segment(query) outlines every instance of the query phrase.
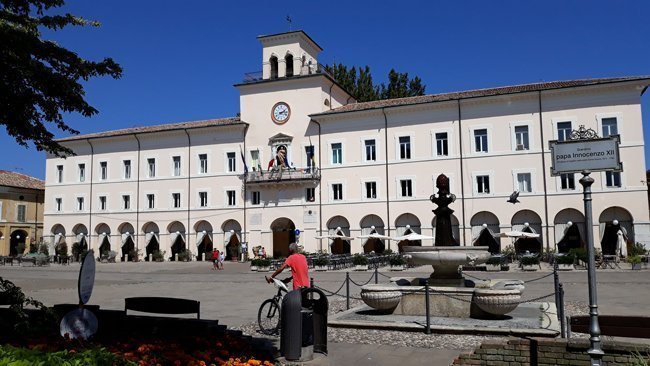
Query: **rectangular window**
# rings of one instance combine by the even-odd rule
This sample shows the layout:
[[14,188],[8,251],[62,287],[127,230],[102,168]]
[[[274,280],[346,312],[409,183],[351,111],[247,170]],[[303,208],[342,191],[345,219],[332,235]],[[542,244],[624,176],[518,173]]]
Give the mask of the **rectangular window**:
[[199,154],[199,173],[202,174],[206,174],[208,171],[208,158],[207,154]]
[[439,156],[448,156],[448,134],[445,132],[441,133],[437,133],[435,134],[436,144],[436,155]]
[[620,172],[606,172],[606,186],[610,188],[619,188],[622,186],[621,183],[621,177]]
[[342,164],[342,143],[333,143],[331,144],[332,156],[332,164]]
[[401,197],[412,197],[412,180],[408,179],[403,179],[405,180],[400,180],[400,183]]
[[103,161],[105,162],[100,162],[100,179],[102,180],[106,180],[108,179],[107,162]]
[[20,222],[25,222],[26,220],[26,205],[17,205],[17,221]]
[[79,211],[83,211],[84,209],[84,198],[82,197],[77,197],[77,210]]
[[569,122],[561,122],[557,123],[557,129],[558,141],[563,141],[570,140],[571,133],[572,129],[572,124],[569,120]]
[[332,184],[332,188],[333,200],[343,200],[343,188],[342,184],[338,183],[336,184]]
[[306,188],[306,195],[305,195],[307,203],[308,202],[314,202],[315,200],[315,188],[311,187],[310,188]]
[[179,156],[174,156],[172,157],[173,161],[173,176],[180,176],[181,174],[181,157]]
[[561,187],[562,190],[575,190],[575,177],[573,173],[566,173],[560,175]]
[[519,192],[523,192],[528,193],[532,192],[531,181],[531,174],[529,173],[518,173],[517,176],[517,183]]
[[228,152],[227,154],[228,172],[235,172],[236,170],[236,156],[235,152]]
[[85,164],[81,163],[83,164],[78,164],[79,180],[79,182],[84,182],[85,180]]
[[251,194],[251,201],[252,205],[259,205],[261,201],[261,198],[260,191],[252,191]]
[[172,200],[173,208],[180,208],[181,206],[181,194],[179,193],[172,193]]
[[227,205],[230,206],[235,206],[236,204],[236,191],[232,190],[228,190],[227,192],[226,190],[227,196]]
[[57,181],[58,183],[62,183],[63,181],[63,165],[57,165]]
[[200,207],[207,207],[208,205],[208,193],[206,192],[199,192],[199,197],[200,203],[199,201]]
[[147,159],[148,167],[148,177],[152,178],[156,176],[156,163],[155,158],[149,158]]
[[365,151],[365,161],[376,161],[376,141],[373,139],[368,139],[364,141]]
[[313,171],[315,167],[315,150],[314,146],[310,145],[311,146],[305,146],[306,167],[307,167],[309,172]]
[[55,201],[55,211],[57,212],[61,212],[62,210],[62,198],[56,198]]
[[474,130],[475,146],[475,152],[488,152],[488,133],[487,129],[476,129],[478,130]]
[[516,150],[529,150],[529,131],[528,126],[515,126],[515,136]]
[[365,182],[365,195],[366,199],[376,199],[377,197],[377,187],[376,182]]
[[129,210],[130,208],[130,195],[122,195],[123,206],[122,204],[122,206],[124,210]]
[[130,179],[131,177],[131,160],[123,160],[123,167],[124,179]]
[[106,210],[107,208],[107,197],[105,196],[99,196],[99,209],[102,210]]
[[260,154],[259,150],[255,149],[257,150],[251,150],[250,153],[251,157],[251,161],[253,169],[254,170],[262,171],[262,167],[260,159]]
[[603,137],[608,137],[614,135],[618,135],[617,123],[617,119],[614,117],[610,118],[603,118],[602,121],[602,133]]
[[154,209],[155,207],[155,195],[153,194],[148,194],[146,195],[147,199],[148,207],[150,209]]
[[401,136],[403,137],[399,137],[399,153],[400,159],[411,159],[411,141],[410,136]]
[[489,176],[485,175],[480,175],[482,176],[476,176],[477,189],[477,193],[482,194],[489,194],[490,192]]

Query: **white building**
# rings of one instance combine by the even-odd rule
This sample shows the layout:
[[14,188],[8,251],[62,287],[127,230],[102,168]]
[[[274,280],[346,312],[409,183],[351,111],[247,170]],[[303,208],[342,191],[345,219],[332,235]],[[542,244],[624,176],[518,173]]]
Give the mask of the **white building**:
[[[236,249],[241,241],[248,242],[247,250],[262,244],[270,255],[286,256],[288,243],[297,239],[307,251],[360,252],[398,246],[395,242],[315,238],[335,234],[354,237],[374,231],[394,237],[411,231],[431,235],[436,231],[429,196],[437,191],[434,180],[442,172],[450,178],[451,192],[456,195],[453,234],[460,244],[509,245],[510,239],[492,239],[492,234],[512,230],[530,230],[541,235],[537,245],[554,249],[559,242],[579,246],[586,230],[592,230],[597,245],[610,252],[620,226],[630,241],[646,241],[650,233],[640,98],[650,82],[650,77],[628,77],[550,82],[358,103],[328,75],[317,61],[321,47],[302,31],[261,36],[263,73],[249,76],[237,87],[240,92],[240,117],[117,130],[62,139],[78,155],[64,159],[48,156],[46,171],[45,229],[54,243],[84,241],[92,247],[128,252],[134,246],[145,255],[160,247],[168,257],[186,247],[198,256],[210,247]],[[596,130],[600,136],[621,134],[620,154],[624,169],[622,173],[593,173],[593,227],[585,228],[579,175],[550,176],[549,140],[563,140],[580,125]],[[514,190],[520,190],[519,204],[505,202]],[[280,146],[286,147],[286,159],[276,159]],[[244,174],[243,153],[249,173]]]

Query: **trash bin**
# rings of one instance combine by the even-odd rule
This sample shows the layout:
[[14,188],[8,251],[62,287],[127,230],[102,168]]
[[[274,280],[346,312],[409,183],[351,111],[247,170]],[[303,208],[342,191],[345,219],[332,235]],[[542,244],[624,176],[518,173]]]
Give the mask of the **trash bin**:
[[[281,314],[281,329],[280,352],[286,360],[302,362],[312,360],[314,352],[327,354],[327,317],[328,303],[325,294],[320,290],[309,288],[307,289],[290,291],[283,299]],[[312,298],[314,293],[318,295],[317,299]]]

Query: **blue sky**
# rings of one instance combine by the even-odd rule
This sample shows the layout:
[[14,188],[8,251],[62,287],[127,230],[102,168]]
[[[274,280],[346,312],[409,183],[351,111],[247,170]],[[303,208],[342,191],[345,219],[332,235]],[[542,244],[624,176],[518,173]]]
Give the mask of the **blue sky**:
[[[72,127],[86,133],[154,124],[233,116],[239,111],[238,92],[232,85],[241,81],[244,73],[261,70],[261,47],[255,36],[288,31],[287,14],[293,19],[292,30],[303,29],[324,48],[319,63],[341,62],[348,65],[370,65],[375,81],[383,81],[390,68],[422,77],[427,94],[543,81],[650,74],[650,42],[649,1],[478,1],[331,1],[327,2],[211,1],[97,1],[69,0],[61,10],[102,22],[102,27],[71,28],[44,35],[90,60],[113,57],[125,70],[122,79],[96,78],[86,83],[87,100],[101,112],[90,119],[73,114],[66,120]],[[19,146],[3,132],[0,136],[0,156],[11,157],[0,160],[0,169],[15,170],[40,178],[45,176],[45,154]],[[642,98],[645,136],[649,136],[650,98],[648,91]],[[646,165],[650,160],[646,148]]]

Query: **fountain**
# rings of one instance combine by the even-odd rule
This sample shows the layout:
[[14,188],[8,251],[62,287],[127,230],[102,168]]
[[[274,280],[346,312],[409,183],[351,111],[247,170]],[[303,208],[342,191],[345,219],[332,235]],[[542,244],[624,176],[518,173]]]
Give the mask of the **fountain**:
[[434,246],[403,246],[405,256],[414,264],[430,264],[433,268],[433,272],[428,279],[414,278],[391,278],[392,285],[367,285],[362,287],[361,296],[367,305],[381,312],[405,315],[424,315],[424,282],[430,286],[429,305],[431,316],[452,317],[469,317],[486,318],[503,316],[516,308],[523,292],[523,282],[518,280],[489,281],[478,283],[464,279],[458,266],[484,264],[491,256],[487,246],[460,246],[452,234],[451,225],[451,214],[455,211],[448,207],[457,198],[449,191],[449,179],[443,173],[435,179],[439,194],[430,196],[430,201],[438,206],[433,212],[436,217],[436,229]]

